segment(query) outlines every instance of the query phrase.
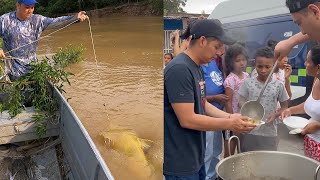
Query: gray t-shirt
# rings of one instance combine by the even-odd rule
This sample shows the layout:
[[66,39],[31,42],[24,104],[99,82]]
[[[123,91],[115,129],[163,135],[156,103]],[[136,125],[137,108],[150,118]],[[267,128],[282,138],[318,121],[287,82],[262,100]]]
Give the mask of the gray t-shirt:
[[[282,102],[286,101],[290,98],[289,97],[286,90],[284,86],[279,80],[273,79],[267,84],[267,86],[260,100],[260,102],[265,109],[265,116],[263,117],[263,121],[266,121],[268,117],[276,112],[277,108],[277,101]],[[247,101],[256,100],[257,100],[264,83],[258,81],[256,77],[250,77],[252,78],[247,78],[243,84],[240,88],[238,92],[240,96],[244,97]],[[259,126],[250,132],[250,134],[266,136],[277,136],[277,132],[276,123],[274,120],[272,123],[267,123],[263,125]]]
[[170,103],[194,103],[194,112],[197,114],[204,114],[205,88],[203,73],[200,66],[196,64],[184,53],[180,53],[177,57],[172,60],[166,67],[164,71],[164,157],[163,174],[168,175],[183,176],[195,173],[203,166],[205,151],[205,141],[206,143],[205,131],[200,131],[188,129],[181,127],[178,119]]

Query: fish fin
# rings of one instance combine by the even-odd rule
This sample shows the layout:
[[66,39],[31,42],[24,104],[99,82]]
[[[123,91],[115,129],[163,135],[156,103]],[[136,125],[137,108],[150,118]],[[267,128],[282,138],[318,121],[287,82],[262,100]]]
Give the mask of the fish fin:
[[139,140],[141,143],[143,150],[148,150],[151,146],[150,147],[149,143],[153,143],[153,141],[147,139],[143,139],[139,138]]

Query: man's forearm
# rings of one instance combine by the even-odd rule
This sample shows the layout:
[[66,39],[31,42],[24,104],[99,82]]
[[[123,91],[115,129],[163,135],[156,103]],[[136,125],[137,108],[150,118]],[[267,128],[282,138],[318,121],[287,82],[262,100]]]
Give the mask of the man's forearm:
[[228,118],[230,117],[230,113],[227,113],[217,108],[211,104],[207,101],[206,102],[205,107],[205,111],[208,116],[219,118]]
[[288,40],[292,46],[293,47],[304,42],[308,41],[310,39],[308,35],[304,35],[300,32],[296,34],[288,39]]
[[289,108],[292,114],[304,114],[305,112],[304,107],[304,103],[302,103],[296,106],[291,107]]
[[47,28],[48,29],[52,29],[61,28],[71,23],[78,21],[78,17],[76,16],[60,16],[62,17],[53,18],[49,18],[51,22]]
[[174,49],[173,47],[174,51],[174,56],[178,56],[176,55],[180,54],[181,50],[180,52],[180,39],[179,35],[177,35],[175,36],[174,45]]
[[184,121],[182,124],[180,121],[181,126],[184,128],[197,130],[202,131],[210,131],[223,130],[230,129],[231,119],[227,118],[215,118],[204,115],[196,114],[194,114],[188,121]]

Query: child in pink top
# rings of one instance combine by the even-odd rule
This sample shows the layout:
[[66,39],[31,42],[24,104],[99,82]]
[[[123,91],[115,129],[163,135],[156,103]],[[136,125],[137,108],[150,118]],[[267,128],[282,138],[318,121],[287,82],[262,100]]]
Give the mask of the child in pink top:
[[[245,48],[240,45],[236,44],[234,45],[229,47],[227,51],[225,56],[226,74],[227,76],[224,82],[225,92],[225,93],[229,98],[225,106],[226,108],[226,112],[231,113],[238,113],[240,112],[238,91],[246,78],[249,77],[249,73],[244,72],[247,64],[247,60],[248,58]],[[225,157],[228,157],[229,155],[228,151],[227,142],[225,141]],[[231,152],[233,155],[235,148],[235,142],[231,142]],[[227,136],[225,140],[228,140]]]
[[[227,102],[226,111],[230,113],[238,113],[240,112],[238,91],[246,78],[249,77],[249,74],[245,72],[243,72],[239,75],[235,74],[236,73],[231,72],[227,77],[224,83],[224,86],[226,90],[228,87],[229,93],[226,92],[227,96],[231,99],[229,100],[231,101]],[[233,98],[230,98],[231,97]]]

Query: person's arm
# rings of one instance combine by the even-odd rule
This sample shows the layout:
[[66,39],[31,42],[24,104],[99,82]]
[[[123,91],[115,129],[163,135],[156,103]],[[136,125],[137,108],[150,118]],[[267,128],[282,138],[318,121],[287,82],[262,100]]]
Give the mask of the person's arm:
[[320,130],[320,122],[316,121],[317,122],[311,122],[304,127],[301,133],[302,135],[311,134],[315,133],[316,131]]
[[285,102],[280,102],[280,107],[282,108],[278,109],[278,110],[276,114],[276,117],[279,117],[281,115],[282,111],[283,111],[288,108],[288,101],[283,101]]
[[214,106],[207,101],[205,103],[205,109],[206,115],[213,117],[220,118],[228,118],[232,115],[231,114],[223,111]]
[[225,93],[228,98],[228,99],[225,104],[226,112],[231,113],[233,113],[232,105],[232,101],[234,93],[234,89],[233,91],[235,85],[234,82],[235,82],[232,77],[233,76],[227,76],[224,81],[223,85],[225,89]]
[[71,23],[74,23],[79,21],[81,22],[89,18],[87,16],[85,11],[80,11],[80,12],[76,14],[73,16],[64,16],[53,18],[52,18],[41,16],[43,23],[43,30],[45,29],[60,28],[67,25]]
[[288,55],[293,47],[297,45],[307,41],[310,39],[308,35],[304,35],[300,32],[296,34],[288,39],[281,41],[275,46],[274,54],[276,59],[280,60],[287,56],[289,56]]
[[180,33],[179,35],[180,31],[179,30],[175,30],[177,31],[174,31],[174,37],[175,37],[174,41],[173,50],[174,50],[173,52],[174,56],[176,56],[181,53],[180,46],[180,36],[179,38]]
[[276,114],[275,112],[275,117],[279,117],[282,113],[282,112],[288,108],[288,101],[282,101],[284,102],[280,102],[280,106],[281,108],[277,110]]
[[288,64],[286,64],[284,69],[285,73],[285,88],[289,96],[289,98],[290,100],[292,96],[291,87],[290,76],[292,72],[292,66]]
[[76,15],[80,22],[86,21],[85,20],[90,18],[87,16],[85,11],[81,11],[75,15],[75,17]]
[[209,114],[214,113],[215,117],[219,117],[220,118],[215,118],[204,115],[194,113],[194,103],[173,103],[171,104],[178,119],[181,127],[191,129],[202,131],[227,130],[228,129],[233,131],[242,132],[249,132],[256,126],[252,124],[245,121],[248,119],[246,117],[238,118],[233,118],[232,115],[229,119],[230,114],[222,111],[216,108],[207,102],[206,106],[210,105],[212,106],[205,109],[209,111]]
[[288,108],[288,101],[282,101],[284,102],[280,102],[280,106],[281,108],[279,109],[274,113],[269,116],[267,122],[273,122],[276,118],[280,117],[281,113]]
[[288,108],[291,112],[291,114],[302,114],[306,113],[304,109],[304,102],[299,105]]
[[288,94],[290,99],[291,99],[292,95],[291,88],[291,83],[289,78],[285,78],[285,88]]
[[226,112],[231,113],[233,113],[232,104],[233,95],[233,91],[230,87],[226,87],[225,90],[226,97],[227,95],[229,98],[226,103],[225,105],[226,111]]
[[304,104],[305,102],[302,103],[296,106],[291,107],[283,111],[282,112],[280,118],[281,119],[283,119],[291,115],[298,114],[304,114],[306,113],[304,109]]
[[225,105],[226,101],[228,101],[229,97],[227,95],[223,94],[218,94],[216,95],[212,95],[206,96],[207,101],[211,103],[211,102],[215,102],[220,104],[221,105]]
[[293,106],[285,110],[281,113],[281,115],[280,119],[283,119],[291,115],[300,114],[304,114],[306,113],[304,107],[305,102],[302,103],[298,105],[294,106]]

